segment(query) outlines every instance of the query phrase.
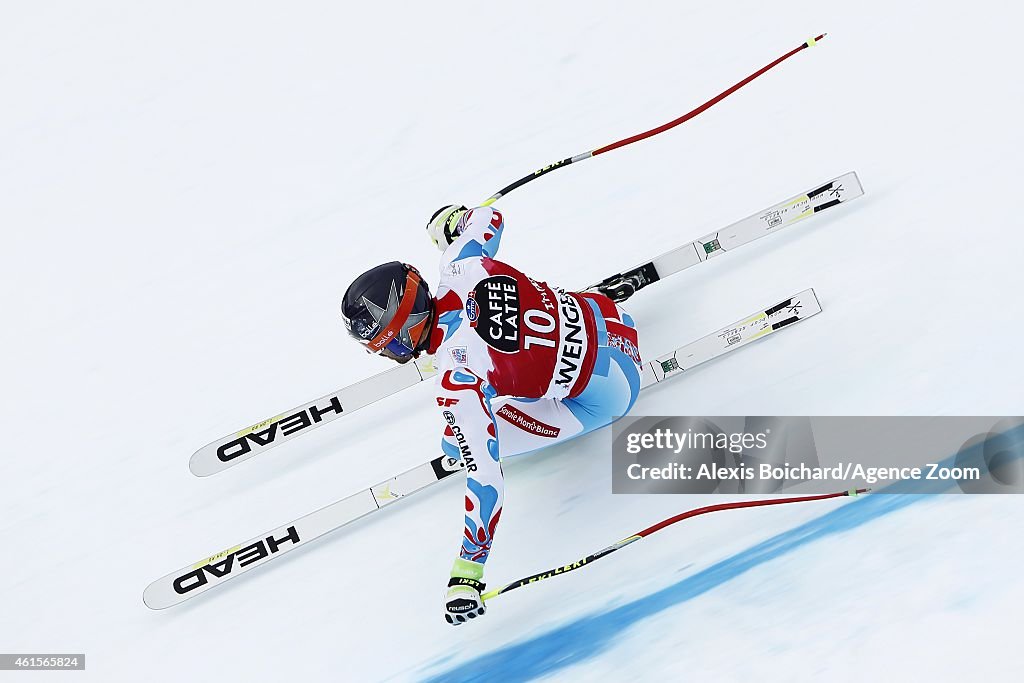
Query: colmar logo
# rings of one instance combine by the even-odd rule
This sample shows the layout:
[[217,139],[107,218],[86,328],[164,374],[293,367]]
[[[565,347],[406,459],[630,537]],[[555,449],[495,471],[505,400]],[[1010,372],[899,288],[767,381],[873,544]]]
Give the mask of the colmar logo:
[[479,317],[479,306],[476,300],[476,291],[472,291],[467,294],[467,299],[465,303],[465,309],[468,320],[470,321],[471,327],[475,327],[477,321]]
[[446,430],[446,435],[449,435],[455,439],[467,471],[472,472],[476,471],[477,467],[466,439],[461,429],[456,423],[456,419],[453,413],[447,410],[442,413],[445,420],[449,426]]

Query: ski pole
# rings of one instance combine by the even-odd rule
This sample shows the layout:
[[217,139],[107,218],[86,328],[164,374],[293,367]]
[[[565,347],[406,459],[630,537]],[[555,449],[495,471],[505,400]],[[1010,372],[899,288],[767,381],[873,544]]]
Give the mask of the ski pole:
[[726,510],[822,500],[846,496],[856,496],[871,490],[865,488],[818,495],[749,501],[738,501],[707,506],[690,510],[668,518],[573,563],[528,576],[486,593],[481,597],[486,601],[520,587],[581,568],[630,544],[676,523],[699,515]]
[[800,45],[732,86],[701,105],[680,117],[650,130],[618,141],[597,149],[579,154],[543,167],[505,187],[483,202],[481,206],[488,206],[515,189],[547,173],[590,158],[648,138],[673,128],[693,118],[733,93],[753,80],[804,49],[813,46],[828,34],[824,34],[811,38]]

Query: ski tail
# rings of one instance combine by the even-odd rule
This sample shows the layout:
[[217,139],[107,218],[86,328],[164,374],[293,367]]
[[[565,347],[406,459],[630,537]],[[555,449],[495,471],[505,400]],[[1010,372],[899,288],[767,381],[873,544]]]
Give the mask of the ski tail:
[[692,242],[664,253],[638,266],[611,276],[587,289],[602,293],[618,302],[626,300],[637,291],[662,279],[768,235],[775,233],[824,211],[862,196],[864,192],[856,172],[849,172],[800,194],[796,195],[724,228],[708,234]]
[[807,289],[730,325],[644,364],[641,387],[645,387],[662,381],[778,331],[820,313],[822,309],[814,289]]

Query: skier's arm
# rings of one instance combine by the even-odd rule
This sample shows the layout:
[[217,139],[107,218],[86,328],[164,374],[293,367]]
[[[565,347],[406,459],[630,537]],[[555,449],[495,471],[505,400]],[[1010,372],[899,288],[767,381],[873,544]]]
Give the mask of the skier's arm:
[[445,250],[442,257],[442,263],[453,263],[468,257],[483,257],[494,258],[498,249],[504,225],[501,213],[489,207],[479,207],[468,211],[459,221],[458,236]]
[[439,379],[437,401],[445,422],[442,447],[446,455],[461,459],[465,464],[467,475],[465,526],[460,554],[461,560],[480,564],[480,573],[490,551],[493,535],[499,519],[503,501],[504,486],[491,401],[497,392],[482,379],[462,366],[444,372]]

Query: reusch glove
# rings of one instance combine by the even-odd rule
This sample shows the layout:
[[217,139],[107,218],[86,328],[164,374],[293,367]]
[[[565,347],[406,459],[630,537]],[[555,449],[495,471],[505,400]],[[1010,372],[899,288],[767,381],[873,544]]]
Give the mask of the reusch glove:
[[428,223],[426,229],[431,239],[442,252],[460,235],[464,224],[461,220],[467,213],[467,207],[459,205],[446,205],[435,212]]

